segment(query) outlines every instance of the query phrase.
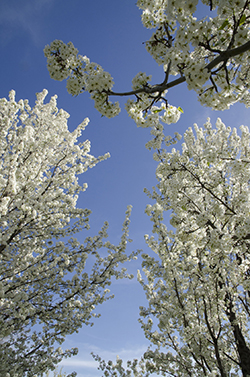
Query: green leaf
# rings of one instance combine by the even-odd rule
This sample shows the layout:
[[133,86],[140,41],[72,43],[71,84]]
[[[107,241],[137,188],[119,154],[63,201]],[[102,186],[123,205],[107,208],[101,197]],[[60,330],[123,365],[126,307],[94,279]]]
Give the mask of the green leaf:
[[183,109],[180,107],[178,107],[178,110],[182,113],[184,113]]
[[159,109],[151,111],[155,114],[161,112],[162,110],[163,109]]
[[219,28],[218,30],[223,30],[228,24],[229,26],[229,22],[228,19],[226,19]]
[[246,15],[244,14],[243,14],[240,19],[239,26],[243,24],[244,24],[244,23],[246,19]]

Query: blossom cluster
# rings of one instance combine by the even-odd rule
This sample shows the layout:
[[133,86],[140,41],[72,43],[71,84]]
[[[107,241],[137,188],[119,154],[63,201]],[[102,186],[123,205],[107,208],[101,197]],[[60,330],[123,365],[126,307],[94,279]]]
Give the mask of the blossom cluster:
[[120,359],[118,355],[115,363],[110,360],[110,361],[106,362],[106,361],[101,359],[101,357],[92,353],[92,355],[95,360],[95,361],[99,362],[99,366],[98,369],[102,371],[104,376],[107,377],[133,377],[131,376],[138,377],[147,377],[151,374],[146,370],[144,361],[143,359],[139,361],[139,360],[135,359],[132,361],[127,361],[126,366],[124,366],[122,359]]
[[[35,106],[31,109],[28,100],[15,101],[15,92],[11,91],[8,99],[4,98],[0,99],[0,271],[0,375],[6,377],[41,376],[66,357],[76,354],[78,349],[64,350],[53,346],[63,343],[65,336],[78,330],[83,324],[87,325],[91,324],[91,318],[98,315],[95,311],[96,306],[109,298],[109,287],[112,278],[130,277],[124,268],[120,269],[120,264],[132,258],[135,254],[126,257],[125,251],[128,240],[128,227],[131,208],[127,209],[121,240],[117,246],[106,240],[108,224],[104,224],[98,235],[86,238],[83,244],[73,237],[76,232],[89,229],[89,220],[90,210],[77,208],[78,195],[87,188],[87,184],[79,185],[78,176],[99,162],[108,158],[109,154],[96,158],[90,154],[90,144],[88,140],[81,142],[77,141],[90,120],[86,119],[71,133],[68,129],[67,122],[69,115],[66,111],[57,108],[56,96],[52,97],[48,103],[43,103],[48,91],[38,92]],[[85,267],[89,256],[88,267],[88,274]],[[91,260],[93,264],[91,271]]]
[[99,112],[109,118],[113,117],[119,114],[120,110],[118,102],[113,103],[108,100],[106,93],[112,89],[114,83],[110,74],[104,71],[102,67],[99,64],[93,63],[85,56],[78,54],[78,50],[73,46],[72,42],[66,44],[59,40],[55,40],[44,48],[44,53],[47,59],[47,65],[51,78],[60,81],[67,78],[67,91],[74,96],[78,95],[85,90],[91,94],[91,98],[95,100],[95,106]]

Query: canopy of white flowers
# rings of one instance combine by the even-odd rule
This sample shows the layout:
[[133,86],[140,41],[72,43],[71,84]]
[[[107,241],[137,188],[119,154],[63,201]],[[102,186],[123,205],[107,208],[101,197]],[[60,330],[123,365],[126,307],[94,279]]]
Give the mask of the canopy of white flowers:
[[[41,376],[60,362],[62,358],[77,354],[77,348],[63,351],[58,345],[64,341],[66,335],[76,332],[83,324],[91,325],[91,318],[98,315],[95,311],[96,306],[111,297],[108,288],[112,277],[117,278],[130,277],[124,268],[119,268],[120,264],[130,259],[132,255],[126,256],[125,251],[128,238],[128,231],[130,207],[127,211],[120,243],[116,246],[106,240],[108,224],[104,224],[98,235],[86,238],[82,244],[72,235],[80,230],[88,229],[90,210],[76,207],[78,195],[88,187],[85,183],[82,187],[78,182],[78,176],[97,163],[108,158],[109,154],[96,158],[90,154],[90,141],[77,142],[89,120],[85,119],[73,132],[69,132],[67,122],[69,115],[66,111],[57,109],[56,95],[47,103],[43,103],[48,91],[37,94],[36,105],[32,109],[27,100],[15,101],[15,91],[10,92],[9,100],[0,98],[0,269],[0,375],[5,377]],[[85,268],[88,259],[88,269]]]

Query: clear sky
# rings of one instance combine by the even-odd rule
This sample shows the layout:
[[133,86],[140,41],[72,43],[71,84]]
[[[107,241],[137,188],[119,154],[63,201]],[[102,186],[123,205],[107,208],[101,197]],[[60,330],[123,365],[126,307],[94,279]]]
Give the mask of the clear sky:
[[[150,201],[143,192],[144,187],[149,189],[156,184],[155,173],[156,164],[150,152],[144,147],[149,138],[149,131],[137,128],[134,122],[127,115],[123,105],[127,99],[120,100],[122,111],[118,117],[110,120],[103,117],[94,109],[94,105],[87,92],[74,98],[67,93],[65,81],[59,82],[50,79],[43,53],[44,46],[51,43],[54,39],[62,39],[65,43],[72,41],[82,55],[86,55],[94,62],[98,63],[111,74],[115,82],[114,91],[130,90],[132,78],[140,71],[153,75],[152,82],[157,83],[163,80],[162,68],[157,65],[146,51],[143,42],[150,38],[151,32],[143,27],[140,20],[140,11],[136,6],[136,0],[87,0],[0,0],[0,26],[1,76],[0,98],[7,97],[10,90],[15,89],[17,99],[28,98],[33,107],[35,100],[35,93],[47,88],[50,96],[58,94],[58,107],[64,109],[71,114],[68,127],[72,130],[86,117],[90,118],[90,122],[83,134],[82,140],[89,139],[92,145],[91,153],[97,156],[110,151],[111,158],[101,163],[80,177],[80,182],[88,182],[88,190],[81,195],[77,206],[92,209],[90,236],[96,234],[106,219],[110,223],[109,233],[111,242],[118,243],[127,204],[133,205],[131,220],[130,235],[134,242],[129,245],[128,251],[139,249],[150,252],[145,245],[143,235],[151,233],[152,224],[144,211],[146,206]],[[78,347],[79,351],[77,356],[62,362],[64,372],[76,371],[79,377],[96,377],[101,375],[90,355],[92,351],[107,359],[115,359],[117,355],[126,360],[138,357],[146,350],[149,344],[144,338],[143,333],[137,320],[140,305],[146,305],[144,294],[136,279],[129,281],[117,281],[111,287],[111,292],[115,294],[115,299],[106,302],[96,309],[102,314],[100,318],[95,320],[93,327],[83,327],[78,333],[67,338],[63,348]],[[249,111],[242,105],[235,105],[227,112],[214,112],[199,105],[195,93],[187,91],[185,83],[170,90],[167,97],[170,104],[183,107],[184,113],[176,125],[166,126],[166,134],[173,135],[176,130],[181,134],[194,123],[202,125],[209,116],[214,123],[218,116],[229,126],[238,128],[241,124],[248,125]],[[128,264],[129,272],[135,273],[140,266],[140,260]],[[90,234],[85,232],[77,236],[81,241]]]

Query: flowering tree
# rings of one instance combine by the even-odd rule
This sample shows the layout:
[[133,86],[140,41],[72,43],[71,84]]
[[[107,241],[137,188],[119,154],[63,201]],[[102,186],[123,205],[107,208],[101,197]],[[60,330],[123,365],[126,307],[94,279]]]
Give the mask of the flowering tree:
[[[143,270],[146,276],[147,282],[138,273],[138,278],[144,289],[148,300],[148,308],[140,307],[140,322],[146,337],[151,343],[151,347],[144,355],[140,363],[136,360],[128,363],[128,367],[124,368],[120,359],[115,363],[107,363],[96,356],[105,376],[147,376],[154,372],[167,376],[214,377],[225,377],[250,376],[250,260],[249,255],[250,241],[250,133],[247,127],[241,126],[241,138],[234,129],[227,128],[219,118],[216,124],[217,130],[213,129],[209,121],[201,128],[194,126],[196,135],[190,127],[185,134],[181,153],[173,148],[172,153],[158,152],[159,162],[157,170],[158,185],[150,195],[156,203],[147,207],[146,212],[151,218],[156,237],[145,236],[148,245],[157,255],[156,259],[144,253]],[[171,225],[175,230],[168,230],[164,222],[165,211],[171,211]]]
[[43,103],[48,91],[37,94],[37,100],[33,110],[26,100],[15,101],[15,91],[10,92],[9,100],[2,98],[0,102],[0,231],[0,375],[4,377],[39,376],[51,369],[65,357],[77,354],[77,349],[63,351],[60,347],[54,349],[55,343],[60,344],[64,341],[66,335],[77,331],[83,324],[91,325],[91,318],[99,315],[94,312],[95,306],[110,298],[108,287],[112,277],[118,278],[129,277],[124,268],[120,270],[117,266],[133,257],[124,255],[128,239],[129,207],[127,211],[120,243],[116,246],[104,240],[107,236],[107,222],[96,236],[87,238],[82,244],[72,237],[79,230],[89,228],[89,210],[76,208],[78,194],[86,189],[87,185],[79,186],[77,176],[100,161],[107,158],[109,154],[96,158],[89,154],[91,144],[88,140],[81,143],[76,142],[89,121],[85,119],[71,134],[67,126],[68,113],[57,108],[56,96],[52,97],[49,103]]
[[[148,207],[146,212],[151,216],[158,239],[147,238],[147,243],[159,256],[160,262],[144,255],[144,266],[148,281],[147,285],[141,280],[149,301],[149,309],[141,308],[141,316],[148,320],[141,321],[146,336],[157,346],[156,352],[149,352],[145,357],[153,361],[148,368],[165,371],[171,375],[210,376],[238,376],[240,370],[244,377],[250,376],[250,344],[249,331],[250,309],[250,261],[249,257],[250,219],[249,207],[250,151],[250,135],[247,127],[241,127],[241,138],[237,134],[236,128],[232,132],[218,118],[217,131],[213,130],[208,120],[203,130],[195,126],[196,137],[190,128],[185,134],[181,152],[174,150],[170,153],[162,154],[157,171],[159,193],[153,192],[156,204]],[[162,223],[163,213],[167,210],[172,211],[171,225],[175,228],[175,232],[167,230]],[[150,318],[152,314],[157,319],[159,331],[152,331],[153,325]],[[172,349],[172,353],[161,354],[160,346]]]
[[[120,110],[118,102],[113,103],[109,100],[113,96],[134,96],[127,101],[126,108],[129,114],[136,122],[138,126],[151,127],[154,136],[158,135],[156,142],[161,143],[163,138],[161,122],[169,124],[177,122],[183,109],[168,104],[166,97],[167,89],[185,82],[190,90],[195,90],[201,103],[214,109],[222,110],[239,101],[249,107],[250,101],[249,87],[250,75],[249,70],[250,32],[249,28],[250,16],[250,0],[202,0],[198,5],[198,0],[138,0],[137,5],[142,11],[142,20],[144,27],[156,29],[146,44],[146,48],[157,63],[163,67],[164,77],[162,83],[153,85],[149,83],[151,76],[140,71],[132,81],[132,90],[127,92],[116,92],[112,90],[114,82],[110,74],[104,71],[100,65],[92,62],[85,56],[80,55],[71,42],[67,44],[57,40],[45,47],[44,52],[47,59],[47,66],[51,77],[59,81],[67,79],[67,88],[69,93],[76,95],[84,91],[89,91],[98,111],[105,116],[110,117],[116,116]],[[202,3],[208,6],[208,12],[213,11],[212,18],[203,17]],[[170,76],[180,76],[171,81]],[[196,18],[196,9],[200,17]]]

